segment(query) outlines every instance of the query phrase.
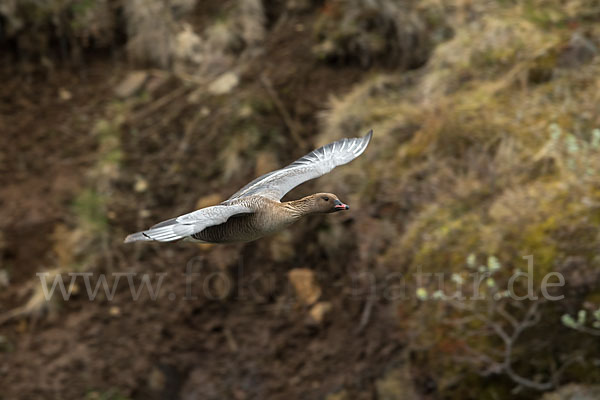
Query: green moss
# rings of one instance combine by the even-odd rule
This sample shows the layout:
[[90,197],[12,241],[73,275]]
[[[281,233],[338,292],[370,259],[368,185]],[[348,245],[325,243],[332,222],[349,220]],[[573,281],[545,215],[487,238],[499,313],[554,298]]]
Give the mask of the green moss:
[[98,135],[99,151],[99,165],[118,166],[121,162],[123,158],[123,154],[120,141],[120,128],[121,122],[120,114],[118,114],[110,120],[101,119],[95,124],[94,132]]
[[74,208],[74,212],[81,224],[96,233],[102,233],[107,231],[108,227],[108,221],[106,215],[106,198],[101,194],[92,189],[85,189],[75,199],[73,207]]
[[519,39],[510,44],[512,46],[503,47],[497,46],[482,49],[478,51],[474,51],[469,59],[470,63],[469,68],[483,68],[487,70],[494,69],[499,66],[512,65],[518,57],[519,53],[525,49],[525,44]]
[[86,29],[88,21],[86,21],[87,14],[91,10],[96,6],[96,0],[76,0],[70,4],[69,9],[74,17],[69,21],[71,29],[76,32],[83,29]]
[[522,234],[516,241],[522,240],[522,249],[523,255],[534,255],[534,264],[536,272],[539,272],[544,275],[552,271],[557,260],[557,251],[555,242],[550,235],[556,227],[556,221],[554,217],[549,217],[547,220],[524,227]]
[[83,14],[84,14],[91,9],[96,5],[96,0],[74,0],[70,6],[70,9],[76,17],[77,16]]
[[548,4],[549,2],[544,2],[547,4],[541,5],[539,1],[529,0],[524,2],[524,8],[523,17],[544,29],[559,28],[565,28],[567,25],[568,18],[564,10],[564,4],[556,2],[553,4]]

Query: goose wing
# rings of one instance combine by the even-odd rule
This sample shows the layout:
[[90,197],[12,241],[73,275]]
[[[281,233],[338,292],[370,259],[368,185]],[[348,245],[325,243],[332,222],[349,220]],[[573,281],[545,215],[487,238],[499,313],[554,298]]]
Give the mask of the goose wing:
[[159,241],[164,242],[178,240],[194,234],[201,231],[210,226],[217,225],[224,223],[231,217],[235,215],[253,213],[253,209],[247,206],[240,204],[232,205],[218,205],[205,208],[164,221],[153,226],[147,230],[128,235],[125,240],[125,243],[137,241]]
[[319,177],[328,173],[336,167],[348,163],[363,153],[370,142],[373,133],[371,129],[363,138],[345,138],[321,147],[302,157],[284,168],[266,174],[252,181],[229,198],[225,204],[240,198],[255,195],[266,197],[279,201],[285,194],[295,187],[309,180]]

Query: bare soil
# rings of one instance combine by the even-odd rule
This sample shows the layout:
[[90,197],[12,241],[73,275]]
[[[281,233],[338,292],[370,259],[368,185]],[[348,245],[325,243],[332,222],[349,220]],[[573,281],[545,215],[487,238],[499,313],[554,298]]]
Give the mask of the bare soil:
[[[181,137],[161,135],[161,143],[151,142],[157,133],[176,130],[177,126],[161,127],[150,118],[127,127],[140,130],[142,137],[123,136],[125,175],[116,184],[113,216],[110,221],[112,267],[98,265],[93,272],[166,273],[158,300],[144,296],[134,302],[128,287],[122,281],[112,302],[102,297],[90,302],[81,291],[49,313],[14,319],[0,326],[0,334],[5,340],[0,367],[1,399],[64,399],[105,398],[162,399],[321,399],[344,388],[352,399],[375,399],[375,381],[400,359],[403,339],[394,322],[393,309],[380,301],[374,302],[365,326],[359,330],[367,299],[352,297],[348,291],[354,285],[349,274],[359,268],[355,259],[333,259],[316,244],[314,232],[321,229],[321,222],[314,218],[296,228],[291,261],[276,262],[271,259],[270,239],[244,245],[202,249],[190,244],[131,246],[120,245],[120,234],[138,229],[139,196],[131,190],[132,175],[140,170],[138,162],[155,165],[142,170],[159,183],[151,189],[163,193],[145,205],[157,219],[193,207],[193,200],[216,189],[225,196],[252,177],[251,170],[222,187],[220,182],[196,182],[197,176],[179,175],[168,183],[162,178]],[[10,271],[10,285],[0,291],[1,312],[23,305],[36,273],[56,264],[52,236],[57,224],[73,225],[72,199],[89,183],[89,171],[96,161],[97,139],[91,134],[94,123],[114,98],[113,88],[131,68],[108,57],[90,60],[84,71],[59,66],[52,73],[32,74],[6,67],[0,73],[3,84],[0,94],[0,217],[2,266]],[[243,75],[243,88],[266,96],[259,75],[267,76],[299,128],[298,132],[310,148],[318,126],[317,114],[326,108],[329,94],[343,94],[366,73],[354,66],[332,66],[319,62],[310,54],[311,38],[288,27],[312,28],[310,17],[299,15],[270,33],[265,53]],[[304,266],[315,270],[323,293],[320,299],[332,303],[332,312],[320,325],[310,321],[307,308],[297,303],[287,277],[288,270]],[[182,276],[193,257],[200,257],[211,267],[202,273],[215,272],[227,277],[232,286],[222,300],[202,296],[202,278],[194,282],[195,300],[186,299],[186,282]],[[199,170],[211,163],[219,139],[194,147],[199,153],[181,155],[183,160],[197,160]],[[259,123],[286,132],[285,122],[275,110]],[[305,152],[289,142],[281,159],[291,160]],[[198,110],[182,106],[178,120],[183,121]],[[220,293],[217,279],[210,286],[211,293]],[[356,254],[356,249],[348,248],[348,254]],[[220,129],[217,120],[211,129]]]

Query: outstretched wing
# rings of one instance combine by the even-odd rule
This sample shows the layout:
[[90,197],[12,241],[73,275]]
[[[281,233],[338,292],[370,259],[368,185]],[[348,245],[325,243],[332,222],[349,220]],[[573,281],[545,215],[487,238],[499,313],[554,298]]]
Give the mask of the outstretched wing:
[[363,153],[371,140],[372,134],[372,129],[363,138],[345,138],[321,147],[302,157],[284,168],[266,174],[252,181],[229,198],[225,203],[247,196],[258,195],[271,198],[278,201],[288,192],[295,187],[307,181],[326,174],[336,167],[348,163]]
[[147,230],[135,233],[126,237],[125,243],[136,241],[159,241],[164,242],[178,240],[194,234],[203,230],[207,227],[224,223],[231,217],[238,214],[254,213],[254,210],[244,205],[237,204],[235,205],[218,205],[205,208],[174,218],[167,220],[155,225]]

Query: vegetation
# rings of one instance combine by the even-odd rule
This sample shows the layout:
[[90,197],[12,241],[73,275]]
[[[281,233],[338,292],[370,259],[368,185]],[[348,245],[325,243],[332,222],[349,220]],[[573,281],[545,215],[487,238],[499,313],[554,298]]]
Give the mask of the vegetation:
[[[225,292],[222,303],[206,301],[199,307],[185,305],[172,317],[172,306],[147,306],[177,327],[164,336],[196,337],[186,330],[199,314],[211,328],[202,333],[212,346],[183,350],[179,341],[163,351],[177,353],[160,359],[168,365],[138,367],[153,384],[132,383],[124,377],[117,389],[103,381],[85,383],[99,391],[78,393],[89,398],[136,398],[166,390],[193,397],[196,382],[207,386],[207,398],[257,396],[276,393],[316,398],[418,398],[465,399],[532,398],[555,399],[597,391],[600,324],[600,113],[600,5],[593,1],[525,0],[462,2],[368,0],[206,2],[178,1],[119,2],[70,0],[10,3],[0,6],[2,37],[14,50],[15,65],[34,65],[30,70],[46,70],[65,42],[63,59],[108,49],[128,59],[88,122],[91,158],[60,222],[52,222],[51,273],[78,271],[147,270],[185,262],[198,254],[218,272],[260,288],[260,294],[249,307]],[[308,185],[336,193],[353,207],[349,219],[309,220],[278,236],[238,248],[188,245],[126,248],[119,243],[126,233],[189,209],[218,202],[253,177],[283,165],[317,145],[372,130],[376,133],[368,151],[358,160]],[[183,354],[241,357],[234,375],[241,381],[273,378],[277,383],[257,393],[242,385],[232,392]],[[22,277],[29,296],[0,319],[4,327],[47,309],[41,295]],[[272,327],[261,345],[226,324],[247,329],[260,321]],[[304,301],[292,276],[310,274],[311,302]],[[357,287],[368,291],[365,301],[347,300]],[[336,367],[354,375],[355,384],[333,375]],[[326,352],[345,342],[348,359]],[[230,315],[243,314],[249,325],[235,325]],[[283,392],[283,378],[302,388]],[[242,263],[250,269],[251,276],[235,276]],[[306,335],[293,330],[284,324],[308,326]],[[0,335],[0,348],[19,348]],[[245,347],[267,348],[260,358]],[[0,247],[2,254],[15,245],[7,242]],[[273,368],[262,371],[257,357]],[[155,357],[154,349],[144,353],[146,361]],[[132,307],[121,297],[119,308]],[[390,279],[402,277],[399,288]],[[200,308],[219,311],[207,315]]]

